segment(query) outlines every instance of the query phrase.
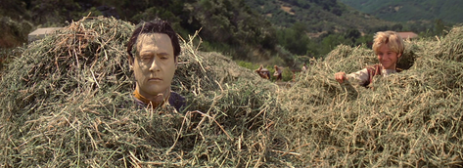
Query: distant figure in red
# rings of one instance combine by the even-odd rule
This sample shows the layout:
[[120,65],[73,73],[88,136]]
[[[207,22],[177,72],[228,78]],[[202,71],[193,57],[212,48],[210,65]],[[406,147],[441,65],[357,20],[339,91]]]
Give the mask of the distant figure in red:
[[260,75],[259,76],[265,79],[270,79],[270,73],[268,69],[264,68],[263,67],[262,65],[257,69],[254,71],[256,72]]
[[274,67],[275,71],[273,76],[277,77],[276,78],[276,81],[281,81],[282,79],[282,69],[276,65],[274,65]]

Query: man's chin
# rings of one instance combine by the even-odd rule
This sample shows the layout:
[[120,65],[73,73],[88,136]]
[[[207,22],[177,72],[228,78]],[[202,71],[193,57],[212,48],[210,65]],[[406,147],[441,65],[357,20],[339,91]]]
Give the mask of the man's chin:
[[394,66],[389,65],[391,66],[384,66],[383,64],[383,68],[386,69],[394,69],[392,67]]
[[155,96],[165,94],[163,93],[167,90],[165,89],[161,89],[157,88],[155,89],[148,89],[146,93],[150,94],[151,96]]

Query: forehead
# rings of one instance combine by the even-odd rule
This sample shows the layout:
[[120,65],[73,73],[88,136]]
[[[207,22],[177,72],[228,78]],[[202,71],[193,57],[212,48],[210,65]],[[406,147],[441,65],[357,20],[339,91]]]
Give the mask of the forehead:
[[386,43],[388,44],[382,44],[378,47],[377,51],[384,52],[391,51],[391,48],[390,43]]
[[173,54],[173,48],[172,43],[170,38],[167,34],[161,33],[151,33],[149,34],[140,34],[137,41],[137,49],[141,52],[165,52],[171,54]]

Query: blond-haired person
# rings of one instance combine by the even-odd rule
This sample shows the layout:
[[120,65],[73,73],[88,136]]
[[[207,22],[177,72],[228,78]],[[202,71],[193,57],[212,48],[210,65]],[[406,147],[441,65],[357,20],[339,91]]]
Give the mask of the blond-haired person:
[[378,58],[380,64],[371,65],[359,71],[353,73],[347,74],[344,72],[339,72],[335,73],[335,78],[339,83],[343,83],[346,80],[351,80],[358,81],[360,85],[367,86],[372,83],[373,77],[377,75],[386,76],[390,74],[397,73],[398,71],[396,66],[399,59],[402,55],[404,50],[404,44],[402,38],[395,32],[393,31],[377,32],[374,39],[373,49]]

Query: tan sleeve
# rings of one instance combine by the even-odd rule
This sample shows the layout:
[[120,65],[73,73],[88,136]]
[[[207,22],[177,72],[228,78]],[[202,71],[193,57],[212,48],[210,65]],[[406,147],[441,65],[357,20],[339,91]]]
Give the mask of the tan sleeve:
[[361,85],[368,81],[369,77],[368,72],[366,68],[365,68],[361,70],[356,72],[351,73],[346,75],[347,79],[351,82],[353,82],[357,83]]

